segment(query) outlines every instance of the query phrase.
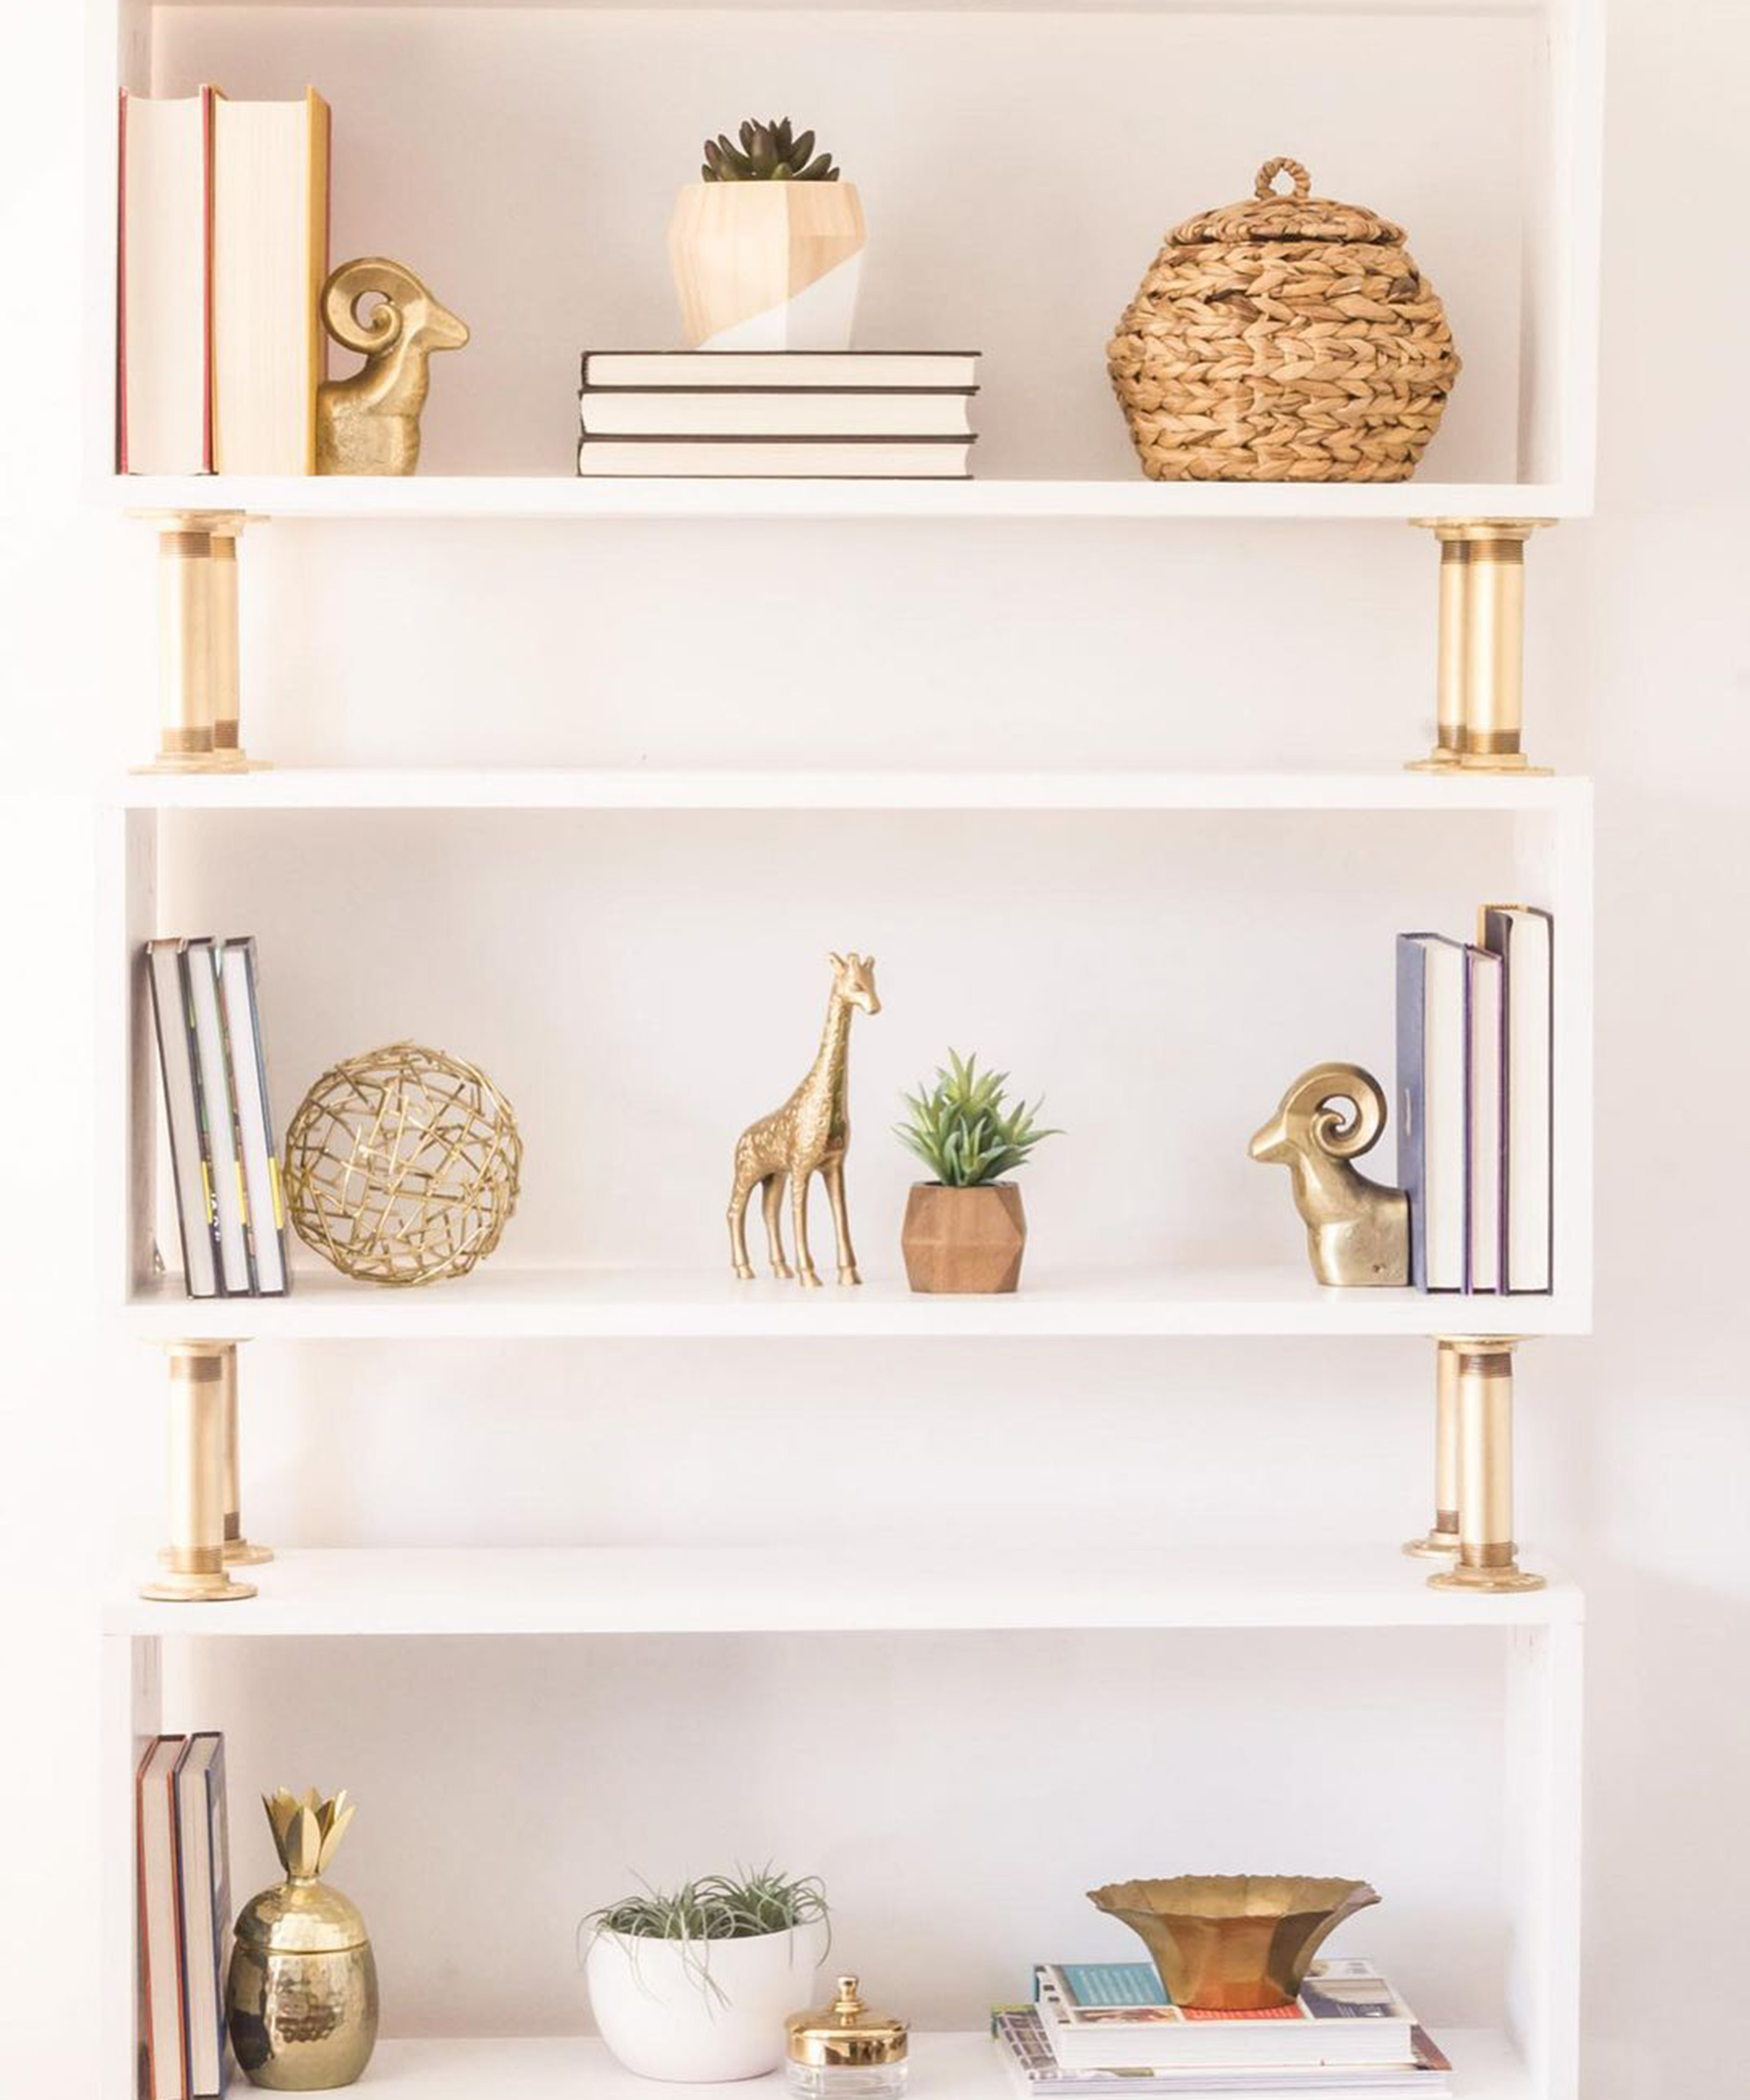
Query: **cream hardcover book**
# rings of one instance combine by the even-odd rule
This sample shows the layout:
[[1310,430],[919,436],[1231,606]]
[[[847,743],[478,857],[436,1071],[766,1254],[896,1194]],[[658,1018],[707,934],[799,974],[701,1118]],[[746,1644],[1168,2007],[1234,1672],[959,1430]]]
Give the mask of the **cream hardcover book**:
[[299,102],[238,102],[215,97],[213,272],[214,454],[216,472],[230,474],[304,474],[315,471],[315,395],[326,365],[317,300],[327,272],[330,114],[323,97],[310,88]]
[[192,474],[212,471],[209,344],[213,89],[204,87],[190,98],[154,99],[122,91],[119,108],[119,186],[117,338],[117,467],[122,473]]

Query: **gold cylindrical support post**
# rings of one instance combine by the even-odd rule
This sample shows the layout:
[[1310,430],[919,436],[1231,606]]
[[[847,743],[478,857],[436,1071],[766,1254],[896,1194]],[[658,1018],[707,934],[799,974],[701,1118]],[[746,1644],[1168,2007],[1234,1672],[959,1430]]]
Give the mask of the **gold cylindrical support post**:
[[1404,1544],[1404,1553],[1417,1558],[1446,1558],[1460,1549],[1460,1492],[1459,1379],[1460,1344],[1448,1340],[1437,1341],[1435,1434],[1435,1484],[1433,1522],[1425,1535]]
[[272,1549],[251,1543],[243,1534],[241,1517],[238,1354],[234,1346],[226,1351],[223,1359],[223,1450],[224,1469],[223,1516],[223,1560],[227,1565],[259,1564],[273,1560]]
[[192,522],[161,530],[158,536],[160,735],[157,767],[167,770],[205,770],[213,765],[214,710],[212,687],[212,534]]
[[238,513],[214,511],[163,515],[158,534],[160,698],[160,748],[150,771],[239,771],[249,768],[241,744],[237,542],[246,520]]
[[210,650],[213,706],[213,745],[215,759],[234,765],[243,762],[240,727],[238,539],[242,520],[232,518],[213,530],[210,592]]
[[141,1587],[141,1596],[157,1601],[218,1601],[254,1596],[254,1586],[236,1581],[227,1573],[224,1563],[225,1442],[225,1357],[234,1357],[234,1343],[185,1340],[170,1346],[169,1492],[172,1541],[163,1555],[159,1578]]
[[1458,1409],[1459,1542],[1456,1564],[1428,1578],[1430,1587],[1507,1592],[1544,1588],[1546,1578],[1519,1568],[1514,1538],[1512,1419],[1513,1396],[1512,1340],[1495,1338],[1456,1338]]
[[1532,532],[1549,520],[1416,520],[1434,532],[1440,551],[1437,668],[1437,746],[1427,759],[1413,762],[1413,770],[1531,771],[1522,751],[1524,578],[1524,545]]

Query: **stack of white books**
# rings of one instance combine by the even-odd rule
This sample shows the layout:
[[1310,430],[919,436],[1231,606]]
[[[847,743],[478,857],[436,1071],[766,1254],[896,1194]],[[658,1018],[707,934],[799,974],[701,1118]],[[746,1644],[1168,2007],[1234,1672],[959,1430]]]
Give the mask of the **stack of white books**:
[[996,2009],[992,2027],[999,2056],[1019,2090],[1044,2100],[1070,2096],[1111,2096],[1140,2084],[1181,2100],[1202,2094],[1312,2094],[1323,2100],[1391,2100],[1391,2096],[1446,2096],[1450,2090],[1450,2063],[1377,1969],[1362,1959],[1315,1962],[1294,2005],[1263,2012],[1209,2011],[1172,2004],[1150,1964],[1041,1964],[1035,1971],[1035,2004]]
[[976,352],[586,352],[581,363],[579,473],[586,477],[969,479],[972,443],[971,403],[976,391]]

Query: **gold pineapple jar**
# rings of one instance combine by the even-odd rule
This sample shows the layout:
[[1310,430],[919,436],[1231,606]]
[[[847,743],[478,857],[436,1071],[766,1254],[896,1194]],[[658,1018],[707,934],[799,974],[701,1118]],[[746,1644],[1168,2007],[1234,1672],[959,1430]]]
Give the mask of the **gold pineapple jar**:
[[[1440,299],[1406,248],[1404,230],[1368,208],[1312,195],[1306,169],[1281,158],[1259,169],[1253,199],[1195,214],[1168,234],[1107,346],[1109,373],[1145,474],[1162,480],[1393,482],[1409,479],[1438,425],[1461,365]],[[1285,173],[1292,191],[1274,186]]]
[[379,2020],[378,1980],[374,1956],[362,1915],[351,1900],[320,1879],[354,1813],[343,1793],[325,1802],[312,1790],[300,1799],[282,1789],[264,1802],[286,1879],[253,1898],[239,1915],[227,1984],[227,2010],[231,2041],[238,2063],[255,2085],[280,2091],[324,2091],[350,2084],[361,2076],[374,2051]]

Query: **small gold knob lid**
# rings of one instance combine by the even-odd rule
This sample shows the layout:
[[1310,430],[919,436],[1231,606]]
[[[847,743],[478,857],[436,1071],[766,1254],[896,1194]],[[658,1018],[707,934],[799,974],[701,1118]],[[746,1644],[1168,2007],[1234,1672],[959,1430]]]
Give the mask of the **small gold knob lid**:
[[844,1974],[836,1978],[836,1995],[829,2005],[794,2013],[786,2021],[788,2056],[792,2062],[822,2068],[868,2068],[905,2062],[908,2050],[908,2022],[870,2008],[860,1997],[857,1975]]

